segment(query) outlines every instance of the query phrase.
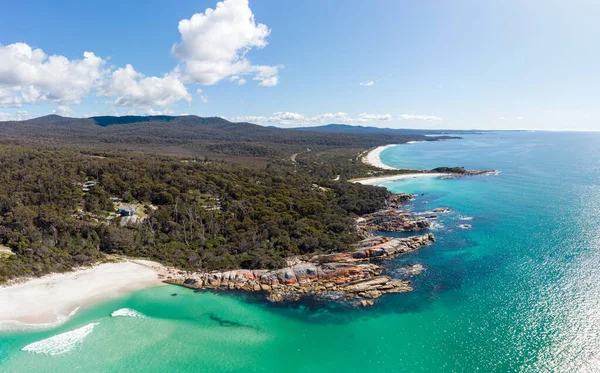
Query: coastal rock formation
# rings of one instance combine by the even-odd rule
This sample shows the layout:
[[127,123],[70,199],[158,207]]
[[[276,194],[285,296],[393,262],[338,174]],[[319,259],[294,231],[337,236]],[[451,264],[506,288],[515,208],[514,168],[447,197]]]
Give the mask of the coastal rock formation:
[[440,167],[430,171],[431,172],[442,172],[448,174],[441,178],[447,179],[452,178],[458,178],[466,176],[487,176],[496,175],[500,172],[496,170],[467,170],[461,167],[455,168]]
[[[434,234],[401,238],[394,238],[372,235],[370,231],[407,232],[428,229],[431,225],[428,219],[436,218],[437,214],[431,213],[426,216],[419,216],[397,209],[403,204],[413,199],[414,195],[404,194],[393,194],[388,201],[386,209],[357,218],[357,231],[366,238],[353,246],[346,252],[290,257],[286,259],[287,267],[274,270],[236,270],[221,272],[192,272],[172,271],[165,282],[193,289],[224,289],[266,293],[268,301],[275,302],[298,299],[304,295],[334,295],[338,298],[355,299],[358,305],[365,306],[374,305],[373,300],[385,294],[411,291],[410,281],[396,279],[382,274],[384,269],[380,262],[418,249],[435,241]],[[401,278],[407,278],[420,273],[424,268],[420,265],[404,267]],[[450,211],[444,207],[433,211],[441,213]]]
[[[368,300],[377,298],[384,294],[411,291],[410,282],[397,280],[381,274],[384,268],[374,261],[390,258],[416,250],[435,241],[433,234],[403,238],[370,237],[355,245],[350,252],[317,255],[310,257],[300,257],[294,258],[295,265],[275,270],[236,270],[223,272],[201,273],[184,273],[173,271],[164,282],[179,285],[193,289],[226,289],[268,293],[267,299],[274,302],[290,299],[297,299],[304,294],[340,293],[347,297]],[[417,273],[422,269],[421,265],[407,268],[407,273]],[[365,302],[364,305],[369,305],[373,302]]]
[[389,199],[388,204],[389,208],[398,208],[403,204],[405,203],[413,200],[415,195],[411,194],[399,193],[400,194],[395,194]]
[[432,215],[428,217],[417,216],[395,208],[392,208],[380,211],[375,213],[363,216],[363,219],[360,225],[364,229],[368,231],[399,232],[407,232],[418,231],[430,228],[431,224],[427,218],[433,218],[438,217]]
[[440,213],[446,213],[452,211],[447,207],[440,207],[428,212],[415,214],[399,209],[401,205],[414,199],[414,195],[406,194],[394,194],[388,202],[388,208],[370,214],[364,215],[357,220],[357,224],[359,232],[364,233],[368,236],[368,232],[376,231],[385,232],[415,232],[431,228],[431,219],[437,219]]

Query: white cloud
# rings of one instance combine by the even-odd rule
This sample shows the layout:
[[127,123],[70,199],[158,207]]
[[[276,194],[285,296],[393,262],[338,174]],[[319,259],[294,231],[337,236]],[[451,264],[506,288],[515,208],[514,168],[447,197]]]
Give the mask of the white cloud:
[[60,105],[52,112],[55,114],[66,117],[75,117],[76,114],[75,113],[69,106],[64,105]]
[[229,79],[230,82],[237,82],[237,84],[241,86],[246,84],[246,80],[237,75],[233,75],[235,76],[231,76]]
[[40,48],[35,49],[24,43],[17,43],[5,46],[0,45],[0,107],[20,107],[25,104],[36,104],[46,102],[64,105],[77,104],[95,88],[104,76],[105,72],[104,68],[106,61],[91,52],[85,52],[82,59],[70,60],[63,56],[55,55],[49,56]]
[[267,87],[272,87],[277,85],[278,83],[278,77],[272,77],[262,80],[259,84],[260,86]]
[[157,77],[146,77],[134,69],[132,65],[127,64],[125,68],[120,68],[114,71],[103,85],[98,94],[100,97],[108,97],[117,96],[113,104],[117,106],[124,106],[144,108],[148,108],[154,106],[166,107],[172,105],[181,100],[191,102],[191,96],[184,85],[179,79],[177,71],[166,74],[161,78]]
[[415,120],[436,121],[441,121],[442,119],[443,118],[437,116],[431,115],[422,115],[404,114],[399,115],[399,119],[404,120]]
[[293,112],[276,112],[271,116],[239,116],[228,119],[234,122],[248,122],[267,125],[277,124],[284,126],[299,126],[304,125],[309,126],[330,123],[371,123],[381,121],[385,121],[394,120],[390,114],[375,114],[361,113],[356,117],[352,117],[346,113],[342,112],[332,113],[325,113],[313,116],[306,116],[302,114]]
[[280,66],[273,66],[253,65],[246,57],[247,52],[255,48],[262,49],[267,45],[266,38],[270,35],[270,30],[266,25],[256,22],[247,0],[225,0],[216,4],[215,9],[207,8],[205,12],[195,14],[189,19],[180,20],[178,28],[181,35],[181,42],[173,46],[172,51],[183,63],[186,81],[207,85],[213,85],[225,78],[244,75],[254,75],[254,79],[260,81],[259,86],[275,86],[278,82],[277,76]]
[[0,121],[19,121],[29,119],[35,116],[31,114],[28,111],[24,110],[18,110],[15,112],[0,112]]
[[94,111],[90,113],[86,113],[82,116],[85,118],[96,116],[120,116],[143,115],[188,115],[186,114],[176,114],[172,109],[166,108],[162,110],[158,110],[151,107],[138,109],[134,108],[122,109],[116,107],[112,107],[107,110],[103,111]]
[[371,86],[375,85],[374,81],[370,81],[366,82],[360,82],[360,86]]
[[205,94],[203,94],[203,90],[198,88],[197,93],[204,104],[207,104],[208,102],[208,96]]
[[342,112],[339,112],[335,113],[328,113],[320,114],[314,117],[313,118],[315,123],[330,123],[334,122],[339,123],[347,123],[352,121],[352,118],[346,113]]
[[373,114],[361,113],[358,118],[357,120],[361,122],[383,121],[388,121],[393,119],[393,117],[389,114]]
[[18,107],[43,103],[54,103],[59,105],[54,112],[63,115],[74,115],[69,105],[78,104],[93,92],[102,97],[116,97],[112,104],[116,106],[125,106],[147,108],[155,105],[163,107],[169,106],[180,100],[191,101],[191,96],[181,81],[177,70],[160,77],[146,77],[137,71],[130,65],[116,69],[106,67],[106,61],[91,52],[85,52],[82,60],[70,60],[63,56],[54,55],[49,56],[40,49],[35,49],[24,43],[17,43],[6,46],[0,45],[0,107]]
[[[58,104],[55,112],[73,116],[70,105],[78,104],[92,93],[99,97],[111,97],[108,103],[118,107],[131,107],[145,110],[156,106],[165,108],[183,100],[190,102],[192,97],[184,83],[214,84],[226,77],[240,86],[247,83],[247,76],[257,81],[259,86],[270,87],[278,85],[280,65],[253,65],[245,55],[252,49],[263,49],[266,45],[270,30],[266,25],[256,22],[247,0],[225,0],[216,4],[215,9],[208,9],[179,22],[181,41],[172,48],[173,53],[182,61],[182,65],[161,77],[146,76],[136,70],[129,64],[122,68],[108,67],[107,60],[85,51],[82,59],[72,59],[58,55],[47,55],[42,49],[30,47],[27,43],[17,43],[5,46],[0,44],[0,107],[19,107],[44,103]],[[199,96],[203,103],[208,103],[208,97],[204,94]]]
[[151,107],[145,110],[145,114],[150,115],[173,115],[174,113],[175,112],[171,110],[167,108],[166,108],[162,110],[156,110]]
[[229,118],[228,119],[233,122],[247,122],[261,124],[267,123],[270,121],[270,117],[260,116],[238,116]]

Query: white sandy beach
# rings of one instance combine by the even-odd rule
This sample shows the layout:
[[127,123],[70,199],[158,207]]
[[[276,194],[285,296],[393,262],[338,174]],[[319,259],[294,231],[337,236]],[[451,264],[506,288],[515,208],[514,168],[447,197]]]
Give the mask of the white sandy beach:
[[366,185],[371,185],[378,184],[382,182],[398,180],[417,178],[428,177],[447,177],[453,175],[446,173],[407,173],[405,174],[392,175],[386,176],[376,177],[356,179],[349,181],[360,183]]
[[381,152],[391,147],[397,146],[400,144],[388,144],[390,145],[381,146],[374,149],[368,152],[362,159],[363,163],[365,163],[378,168],[388,170],[395,170],[396,168],[385,165],[381,160],[380,157]]
[[68,273],[52,274],[5,287],[0,287],[0,330],[46,328],[55,326],[64,322],[77,311],[79,307],[102,300],[118,297],[142,288],[162,285],[158,275],[163,272],[164,267],[157,263],[140,260],[129,260],[123,262],[102,264]]
[[[438,177],[451,176],[447,173],[406,173],[396,175],[380,176],[365,178],[361,178],[350,180],[348,181],[369,185],[378,184],[382,182],[397,180],[408,179],[420,177]],[[381,152],[391,147],[397,146],[400,144],[391,144],[378,147],[368,152],[362,159],[363,162],[378,168],[386,170],[396,170],[396,168],[386,165],[381,161],[380,156]],[[413,141],[408,143],[414,143]]]

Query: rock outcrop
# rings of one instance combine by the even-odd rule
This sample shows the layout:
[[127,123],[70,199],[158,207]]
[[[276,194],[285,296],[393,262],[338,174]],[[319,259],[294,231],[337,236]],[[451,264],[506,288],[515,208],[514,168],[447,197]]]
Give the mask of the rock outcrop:
[[393,208],[383,210],[375,213],[366,215],[361,218],[365,219],[359,224],[362,228],[368,231],[395,232],[409,232],[418,231],[431,228],[431,224],[428,218],[436,218],[432,216],[428,217],[416,216],[405,211],[400,210]]
[[[208,289],[237,290],[266,293],[268,301],[277,302],[285,300],[294,300],[306,294],[335,294],[337,298],[354,299],[357,304],[363,306],[374,305],[373,300],[385,294],[411,291],[410,281],[396,279],[382,274],[384,270],[381,261],[416,250],[435,241],[433,234],[403,238],[394,238],[379,236],[372,236],[371,231],[404,232],[428,229],[431,225],[428,219],[436,218],[437,214],[432,213],[427,216],[419,216],[397,209],[403,204],[413,199],[414,195],[404,194],[394,194],[387,202],[387,209],[363,216],[357,219],[357,231],[367,238],[352,246],[349,251],[287,258],[287,267],[274,270],[236,270],[221,272],[191,272],[173,271],[164,282],[194,289]],[[404,268],[403,279],[419,273],[424,269],[420,264]],[[433,212],[445,213],[448,209],[438,209]]]
[[[371,300],[385,294],[411,291],[410,282],[398,280],[381,274],[385,268],[376,262],[414,251],[435,241],[433,234],[404,238],[370,237],[357,244],[348,252],[316,255],[309,257],[297,257],[289,260],[296,264],[276,270],[236,270],[223,272],[201,273],[172,272],[164,282],[179,285],[193,289],[225,289],[258,292],[266,292],[268,300],[276,302],[286,299],[297,299],[304,294],[338,293],[351,298],[358,299],[360,305],[371,305]],[[423,267],[407,268],[410,273],[418,273]]]
[[447,175],[443,176],[442,178],[448,179],[449,178],[458,178],[466,176],[490,176],[499,174],[499,171],[495,170],[470,170],[462,169],[462,171],[460,172],[451,172]]

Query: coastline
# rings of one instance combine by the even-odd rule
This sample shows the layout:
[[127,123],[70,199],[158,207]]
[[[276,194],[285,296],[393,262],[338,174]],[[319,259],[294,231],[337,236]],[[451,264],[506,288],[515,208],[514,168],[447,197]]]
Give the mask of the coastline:
[[362,162],[369,165],[382,169],[387,170],[397,170],[397,168],[392,167],[385,164],[381,161],[380,156],[381,153],[388,148],[400,145],[401,144],[387,144],[389,145],[380,146],[370,151],[364,156],[362,158]]
[[[447,177],[452,175],[448,173],[433,173],[422,172],[418,173],[407,173],[394,175],[359,178],[348,180],[349,182],[358,183],[365,185],[373,185],[382,182],[407,179],[419,177]],[[403,144],[387,144],[389,145],[380,146],[370,151],[362,157],[362,162],[369,165],[376,167],[383,170],[397,170],[399,169],[386,165],[381,161],[380,154],[385,150],[391,147],[402,145]],[[406,144],[414,143],[413,141]]]
[[393,175],[385,176],[379,176],[363,178],[360,178],[348,180],[350,182],[359,183],[365,185],[371,185],[383,182],[397,180],[409,179],[413,178],[426,177],[450,177],[454,175],[447,173],[424,173],[409,173]]
[[0,331],[43,329],[55,327],[65,322],[77,312],[80,307],[100,301],[119,297],[144,288],[164,285],[161,278],[166,272],[166,268],[160,264],[144,260],[127,260],[117,263],[106,263],[76,270],[72,272],[51,274],[6,286],[0,288]]

